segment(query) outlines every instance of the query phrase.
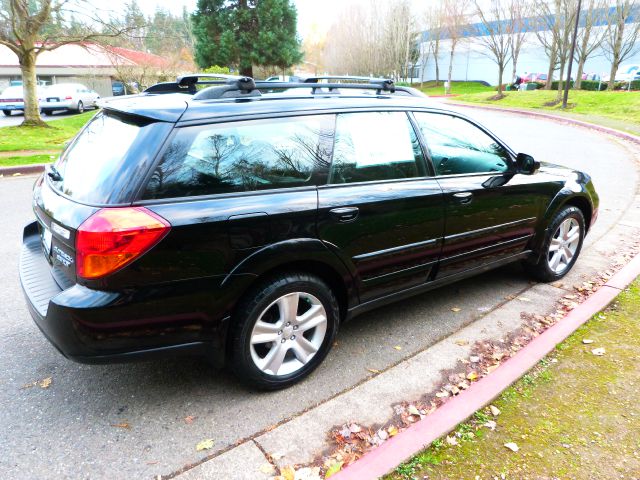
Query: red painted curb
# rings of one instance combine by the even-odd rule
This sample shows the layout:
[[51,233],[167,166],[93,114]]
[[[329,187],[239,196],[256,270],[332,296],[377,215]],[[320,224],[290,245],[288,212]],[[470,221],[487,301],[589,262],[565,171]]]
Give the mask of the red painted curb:
[[536,338],[492,373],[473,384],[468,389],[450,400],[424,419],[414,424],[332,477],[336,480],[354,480],[375,479],[384,475],[437,439],[453,430],[459,424],[489,403],[534,366],[545,356],[595,314],[605,308],[620,292],[624,288],[640,275],[640,255],[638,255],[624,267],[607,283],[574,309],[563,319]]
[[33,165],[27,165],[11,167],[0,167],[0,176],[14,176],[15,174],[24,175],[39,173],[43,172],[47,164],[35,164]]

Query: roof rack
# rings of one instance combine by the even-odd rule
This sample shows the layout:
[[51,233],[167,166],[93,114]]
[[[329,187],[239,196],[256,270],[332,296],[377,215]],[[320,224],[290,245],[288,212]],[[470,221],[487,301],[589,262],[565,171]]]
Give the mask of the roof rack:
[[[197,73],[178,77],[176,82],[166,82],[153,85],[143,92],[152,94],[175,93],[190,93],[194,95],[193,100],[253,97],[257,97],[265,93],[272,93],[276,91],[287,91],[295,89],[310,89],[312,95],[323,94],[339,94],[343,90],[374,90],[376,95],[399,93],[406,96],[425,96],[420,91],[409,87],[396,87],[392,79],[345,76],[331,76],[309,77],[297,82],[255,81],[250,77],[216,74],[203,74]],[[198,91],[195,85],[211,85],[211,87]],[[335,79],[339,82],[328,82]]]

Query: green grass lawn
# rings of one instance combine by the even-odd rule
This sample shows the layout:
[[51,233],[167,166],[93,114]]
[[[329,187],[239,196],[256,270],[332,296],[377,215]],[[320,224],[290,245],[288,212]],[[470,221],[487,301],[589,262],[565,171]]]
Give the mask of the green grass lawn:
[[[640,355],[640,283],[637,279],[632,286],[621,294],[609,309],[595,316],[558,347],[552,354],[505,392],[493,404],[502,412],[494,417],[488,409],[479,412],[445,440],[438,441],[388,476],[386,480],[439,479],[551,479],[637,478],[640,467],[640,405],[637,399],[640,376],[638,362]],[[514,442],[520,450],[514,452],[504,446]],[[591,352],[597,348],[604,348],[604,355],[598,356]],[[493,431],[486,423],[496,421]]]
[[[486,86],[479,82],[465,82],[461,81],[459,82],[452,82],[451,90],[451,94],[461,95],[466,94],[473,94],[486,92],[495,94],[495,87]],[[444,95],[445,93],[443,81],[439,82],[439,86],[435,86],[435,81],[431,81],[427,82],[424,82],[422,89],[419,83],[414,83],[413,87],[418,88],[427,95]]]
[[42,155],[18,156],[4,157],[0,157],[0,167],[9,167],[21,165],[27,165],[36,164],[49,163],[53,161],[57,158],[57,155],[44,154]]
[[77,115],[69,116],[59,120],[48,122],[49,127],[4,127],[0,128],[0,152],[6,152],[22,150],[61,150],[66,142],[72,138],[81,128],[87,121],[95,115],[96,111],[92,111]]
[[551,106],[544,105],[556,99],[557,91],[536,90],[534,91],[512,92],[505,92],[505,97],[500,100],[490,100],[491,95],[484,93],[469,93],[456,97],[455,101],[486,104],[505,107],[551,110],[555,113],[568,112],[585,116],[602,117],[619,121],[640,125],[640,92],[616,91],[612,92],[578,91],[570,91],[569,100],[569,109],[563,111],[561,105]]

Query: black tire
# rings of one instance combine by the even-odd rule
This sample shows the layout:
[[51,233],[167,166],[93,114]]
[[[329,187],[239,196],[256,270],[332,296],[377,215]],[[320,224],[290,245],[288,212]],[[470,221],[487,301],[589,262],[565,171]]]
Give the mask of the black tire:
[[[234,314],[228,355],[230,368],[241,381],[249,386],[264,390],[275,390],[293,385],[311,373],[324,359],[333,345],[339,322],[339,307],[335,296],[326,283],[316,276],[300,272],[291,272],[269,278],[250,291],[239,303]],[[278,308],[274,302],[285,295],[297,292],[310,295],[320,302],[326,313],[326,329],[321,345],[312,357],[299,369],[291,373],[280,375],[265,372],[258,367],[252,356],[251,337],[255,324],[261,316],[272,312],[271,308]],[[261,345],[270,345],[266,350],[275,347],[278,343],[274,342]],[[292,356],[296,354],[291,350],[287,350]],[[284,357],[290,360],[297,361],[292,357]],[[305,306],[298,305],[299,310]],[[306,336],[306,332],[298,335]]]
[[53,111],[51,110],[42,110],[42,113],[47,116],[52,115]]
[[79,101],[76,109],[78,113],[84,113],[84,105],[82,101]]
[[[559,211],[554,217],[549,225],[537,262],[525,262],[524,266],[527,273],[537,280],[543,282],[551,282],[559,280],[569,272],[575,263],[580,253],[586,232],[584,215],[579,208],[572,206],[566,206]],[[557,234],[561,224],[569,218],[575,219],[579,227],[579,240],[574,254],[572,258],[561,271],[554,271],[549,264],[552,253],[549,249],[553,238]]]
[[12,115],[12,111],[8,110],[3,110],[3,114],[6,116],[10,116]]

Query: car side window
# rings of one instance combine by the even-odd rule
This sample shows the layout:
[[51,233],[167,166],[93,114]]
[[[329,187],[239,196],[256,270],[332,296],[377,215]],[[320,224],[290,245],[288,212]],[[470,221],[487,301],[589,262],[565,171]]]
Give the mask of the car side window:
[[333,157],[329,175],[329,184],[336,184],[407,178],[424,176],[424,164],[420,147],[417,137],[405,112],[364,112],[340,114],[337,117]]
[[211,125],[178,128],[160,162],[155,169],[143,195],[144,199],[152,199],[191,196],[313,185],[317,183],[317,174],[327,169],[327,154],[322,152],[321,139],[327,115],[320,115],[227,123]]
[[483,131],[471,123],[461,118],[445,114],[415,112],[414,116],[427,144],[434,166],[437,175],[447,175],[481,173],[501,173],[509,170],[510,158],[505,148]]

